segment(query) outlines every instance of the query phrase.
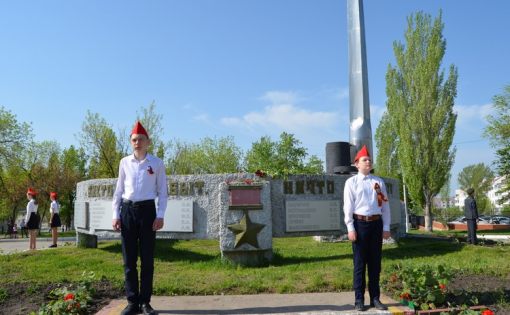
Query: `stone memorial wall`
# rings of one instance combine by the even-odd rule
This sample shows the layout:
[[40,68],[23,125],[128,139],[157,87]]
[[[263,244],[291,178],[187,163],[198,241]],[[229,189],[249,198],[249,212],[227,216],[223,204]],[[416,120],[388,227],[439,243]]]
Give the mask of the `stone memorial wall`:
[[[223,256],[235,262],[246,264],[259,264],[272,258],[272,237],[313,236],[328,236],[346,234],[343,212],[343,190],[345,181],[351,175],[307,175],[291,176],[286,179],[259,178],[251,174],[220,174],[218,175],[206,175],[168,176],[167,185],[169,194],[164,228],[157,233],[157,238],[184,239],[218,239]],[[74,223],[77,231],[78,244],[89,246],[97,246],[97,238],[120,238],[120,233],[113,231],[111,226],[112,216],[112,199],[117,179],[96,179],[78,183],[77,188]],[[399,196],[398,182],[393,179],[385,179],[392,216],[391,228],[394,238],[402,235],[405,230]]]

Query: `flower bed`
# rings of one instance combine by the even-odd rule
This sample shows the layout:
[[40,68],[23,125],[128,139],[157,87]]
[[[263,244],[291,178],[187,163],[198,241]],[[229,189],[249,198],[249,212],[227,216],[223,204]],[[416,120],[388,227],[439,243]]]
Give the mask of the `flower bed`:
[[467,292],[458,292],[455,290],[449,290],[449,286],[454,275],[460,272],[449,269],[442,265],[432,266],[428,265],[408,266],[394,265],[389,277],[383,281],[383,288],[396,298],[400,300],[402,304],[408,307],[417,314],[480,314],[489,315],[494,313],[485,306],[478,305],[478,299],[476,295],[471,295]]

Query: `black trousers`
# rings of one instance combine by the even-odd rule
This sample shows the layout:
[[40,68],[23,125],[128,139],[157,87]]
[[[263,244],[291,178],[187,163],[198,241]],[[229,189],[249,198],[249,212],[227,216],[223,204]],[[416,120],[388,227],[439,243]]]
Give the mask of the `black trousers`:
[[368,222],[355,219],[354,226],[357,233],[357,239],[352,245],[354,262],[353,283],[353,288],[355,292],[355,301],[364,301],[364,296],[366,285],[366,269],[368,269],[368,276],[369,280],[368,285],[370,300],[377,299],[380,297],[380,292],[379,281],[381,269],[382,249],[382,241],[383,225],[382,220],[372,221]]
[[[135,203],[123,201],[121,205],[121,233],[125,280],[125,288],[127,299],[130,303],[149,303],[152,295],[154,266],[154,252],[156,232],[152,230],[153,223],[156,217],[156,210],[154,200],[150,200]],[[140,255],[140,283],[138,277],[137,264],[138,254]]]
[[477,226],[477,220],[475,219],[468,219],[466,220],[468,231],[467,242],[473,244],[477,244],[477,238],[476,234]]

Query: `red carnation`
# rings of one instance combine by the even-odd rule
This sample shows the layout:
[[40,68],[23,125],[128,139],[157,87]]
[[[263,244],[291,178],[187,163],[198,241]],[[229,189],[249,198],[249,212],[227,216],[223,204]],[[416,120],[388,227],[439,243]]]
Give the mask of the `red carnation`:
[[69,300],[73,300],[75,297],[75,295],[71,293],[67,293],[69,294],[65,295],[64,300],[65,301]]

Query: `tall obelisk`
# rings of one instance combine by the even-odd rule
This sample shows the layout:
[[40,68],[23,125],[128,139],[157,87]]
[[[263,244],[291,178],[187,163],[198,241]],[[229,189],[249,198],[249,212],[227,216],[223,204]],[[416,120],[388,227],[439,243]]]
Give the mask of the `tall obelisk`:
[[350,108],[350,137],[349,141],[351,145],[351,160],[362,146],[366,145],[373,159],[372,136],[370,116],[367,64],[366,59],[366,51],[364,25],[363,0],[347,0],[348,28],[349,68],[349,86]]

